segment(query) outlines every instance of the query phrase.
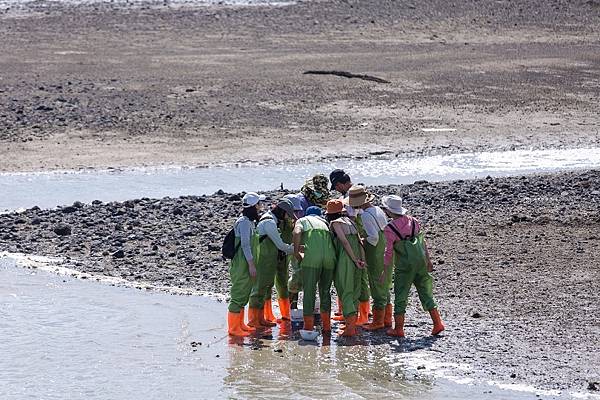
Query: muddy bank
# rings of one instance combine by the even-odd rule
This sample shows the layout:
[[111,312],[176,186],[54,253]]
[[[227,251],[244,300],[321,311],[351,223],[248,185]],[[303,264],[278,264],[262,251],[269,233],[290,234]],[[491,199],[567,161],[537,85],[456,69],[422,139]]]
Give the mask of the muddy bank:
[[[600,9],[596,1],[460,1],[450,7],[442,0],[353,2],[336,0],[303,2],[285,7],[199,7],[156,4],[140,7],[117,2],[75,6],[43,1],[30,3],[22,13],[17,5],[0,8],[0,65],[3,73],[0,82],[0,145],[7,149],[0,161],[0,171],[168,164],[172,163],[193,165],[242,160],[266,161],[365,156],[368,152],[411,153],[436,153],[518,148],[583,147],[595,144],[599,131],[597,100],[600,95],[599,25]],[[338,70],[381,77],[390,84],[323,75],[303,75],[306,70]],[[453,131],[422,131],[437,127],[457,129]]]
[[[449,330],[436,344],[444,360],[472,364],[477,372],[463,372],[473,378],[533,384],[543,388],[586,390],[590,382],[598,381],[599,353],[598,319],[600,296],[595,288],[600,276],[600,216],[600,171],[587,171],[549,175],[436,183],[419,182],[412,185],[372,188],[377,194],[398,193],[405,197],[408,209],[425,223],[435,266],[437,297]],[[68,257],[73,267],[82,271],[163,285],[228,293],[227,264],[220,259],[221,239],[237,216],[241,195],[218,193],[211,196],[135,200],[119,203],[76,204],[56,210],[31,209],[21,214],[0,215],[0,249],[9,251]],[[430,322],[414,297],[407,318],[408,337],[417,338],[427,334]],[[284,193],[270,192],[271,199]]]

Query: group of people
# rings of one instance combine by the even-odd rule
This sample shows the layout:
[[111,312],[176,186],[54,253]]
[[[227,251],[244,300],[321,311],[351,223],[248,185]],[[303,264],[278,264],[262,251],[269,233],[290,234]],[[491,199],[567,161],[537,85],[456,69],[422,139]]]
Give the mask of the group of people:
[[[334,284],[337,293],[338,311],[332,319],[345,322],[341,336],[355,336],[359,327],[370,331],[387,328],[387,335],[404,337],[404,318],[411,286],[415,285],[423,308],[430,313],[433,323],[432,336],[445,330],[432,291],[432,264],[419,222],[407,213],[401,197],[394,195],[382,196],[380,207],[373,204],[375,197],[361,185],[353,185],[350,176],[338,168],[327,177],[317,174],[306,182],[299,193],[286,195],[263,213],[265,197],[253,192],[244,194],[242,214],[234,223],[235,246],[230,264],[231,298],[228,309],[228,334],[234,336],[247,336],[256,331],[262,332],[291,319],[291,309],[298,292],[303,291],[302,301],[304,329],[313,331],[316,299],[318,293],[322,332],[330,335],[332,315],[331,289]],[[272,310],[272,287],[276,289],[281,318],[277,321]],[[331,199],[330,190],[340,192],[340,199]],[[390,292],[393,284],[394,296],[393,307]],[[248,323],[244,316],[248,304]]]

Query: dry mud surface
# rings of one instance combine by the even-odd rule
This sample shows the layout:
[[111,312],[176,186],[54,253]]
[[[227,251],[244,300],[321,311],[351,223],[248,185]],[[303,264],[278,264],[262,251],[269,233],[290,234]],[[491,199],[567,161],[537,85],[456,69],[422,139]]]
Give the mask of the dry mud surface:
[[[424,223],[435,266],[436,296],[447,325],[447,332],[430,346],[444,361],[471,364],[475,371],[464,375],[477,379],[534,385],[539,388],[583,391],[597,387],[600,358],[600,295],[598,291],[600,276],[600,170],[561,174],[435,183],[420,182],[410,185],[371,188],[378,194],[397,193],[403,196],[410,211]],[[178,288],[190,288],[228,294],[227,264],[220,257],[220,243],[239,212],[241,194],[218,193],[210,196],[134,200],[120,203],[76,204],[54,210],[31,209],[21,213],[0,215],[0,248],[8,251],[67,257],[69,265],[81,271]],[[408,313],[406,351],[418,349],[431,327],[428,316],[419,308],[417,298],[413,296]],[[271,201],[284,192],[269,192]],[[378,332],[376,340],[391,341]]]
[[[540,147],[581,147],[596,145],[600,126],[597,111],[600,94],[600,3],[596,0],[506,1],[487,0],[345,1],[305,1],[286,6],[194,6],[190,4],[150,3],[128,5],[122,2],[75,5],[38,1],[24,5],[0,6],[0,123],[1,171],[168,164],[198,165],[246,160],[276,162],[285,160],[364,156],[372,152],[407,153],[432,153]],[[389,84],[325,75],[303,75],[306,70],[339,70],[372,75],[388,80]],[[422,128],[454,128],[451,132],[424,132]]]

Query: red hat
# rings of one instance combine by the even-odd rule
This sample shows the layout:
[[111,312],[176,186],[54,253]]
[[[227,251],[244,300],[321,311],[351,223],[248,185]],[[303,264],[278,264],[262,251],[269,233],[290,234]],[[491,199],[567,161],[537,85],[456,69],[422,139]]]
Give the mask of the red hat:
[[333,199],[335,200],[330,200],[327,202],[326,209],[326,214],[335,214],[340,213],[345,210],[343,201],[338,199]]

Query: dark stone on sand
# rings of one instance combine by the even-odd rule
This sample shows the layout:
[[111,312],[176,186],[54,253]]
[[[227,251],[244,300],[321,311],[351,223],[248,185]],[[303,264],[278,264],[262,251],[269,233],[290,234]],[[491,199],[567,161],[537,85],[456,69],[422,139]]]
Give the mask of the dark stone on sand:
[[71,226],[63,223],[60,223],[53,226],[53,232],[60,236],[64,236],[71,235],[72,230]]
[[125,254],[123,250],[121,249],[120,249],[111,254],[113,256],[111,257],[120,259],[125,257]]
[[239,201],[243,198],[238,194],[234,194],[228,197],[229,202],[230,201]]
[[32,225],[38,225],[40,224],[42,220],[41,219],[36,217],[37,218],[33,218],[30,223]]
[[178,207],[177,207],[175,208],[174,208],[172,212],[173,212],[174,215],[183,215],[184,213],[182,209]]
[[600,383],[598,382],[588,382],[588,385],[587,390],[592,391],[600,391]]
[[482,318],[482,314],[478,313],[480,312],[476,312],[472,314],[471,317],[474,318]]
[[63,207],[61,210],[62,213],[65,214],[73,213],[77,211],[77,208],[73,206],[65,206],[67,207]]
[[99,200],[93,200],[92,203],[94,205],[99,205],[103,204],[103,202]]
[[429,182],[426,180],[418,180],[413,183],[415,185],[427,185]]

